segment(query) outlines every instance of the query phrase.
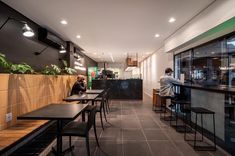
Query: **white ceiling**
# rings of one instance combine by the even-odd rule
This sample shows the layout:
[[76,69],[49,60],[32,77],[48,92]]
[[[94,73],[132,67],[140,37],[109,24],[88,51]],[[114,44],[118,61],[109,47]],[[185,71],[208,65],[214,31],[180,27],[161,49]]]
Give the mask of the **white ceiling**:
[[[113,56],[115,62],[121,62],[125,60],[127,54],[134,55],[137,53],[141,59],[152,53],[161,47],[165,39],[199,12],[210,4],[213,0],[4,0],[2,1],[20,12],[37,23],[54,31],[61,35],[65,40],[69,40],[77,44],[85,50],[85,54],[99,62],[105,61],[112,62],[111,55]],[[167,23],[170,17],[176,18],[176,23]],[[64,19],[69,23],[66,25],[61,25],[60,21]],[[158,39],[153,36],[157,33],[161,35]],[[82,37],[79,39],[75,38],[78,34]]]

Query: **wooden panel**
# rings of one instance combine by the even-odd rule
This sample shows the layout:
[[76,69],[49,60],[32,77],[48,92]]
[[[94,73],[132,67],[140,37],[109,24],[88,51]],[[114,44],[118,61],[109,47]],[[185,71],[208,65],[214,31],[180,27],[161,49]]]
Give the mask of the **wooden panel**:
[[[73,85],[76,80],[76,76],[69,76],[67,75],[55,76],[35,75],[21,74],[0,74],[1,87],[0,88],[0,131],[6,128],[16,125],[19,121],[16,119],[18,115],[31,111],[44,106],[50,103],[54,103],[59,102],[68,95]],[[13,115],[13,120],[7,123],[5,121],[5,117],[6,113],[10,113],[11,111]],[[2,84],[3,81],[3,86]]]

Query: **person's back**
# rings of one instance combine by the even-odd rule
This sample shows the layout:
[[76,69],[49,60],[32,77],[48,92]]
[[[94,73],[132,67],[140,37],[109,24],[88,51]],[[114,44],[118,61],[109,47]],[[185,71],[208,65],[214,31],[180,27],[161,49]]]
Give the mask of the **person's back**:
[[174,84],[181,83],[180,81],[176,79],[171,76],[172,72],[173,72],[171,68],[167,68],[165,71],[165,75],[161,76],[160,79],[160,95],[163,96],[169,96],[174,97],[175,93],[174,95]]

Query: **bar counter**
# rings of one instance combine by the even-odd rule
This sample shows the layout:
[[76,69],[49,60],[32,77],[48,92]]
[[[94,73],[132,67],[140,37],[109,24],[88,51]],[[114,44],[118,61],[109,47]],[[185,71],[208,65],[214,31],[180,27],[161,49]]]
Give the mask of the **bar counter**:
[[140,100],[143,98],[143,94],[142,79],[111,79],[109,80],[92,80],[92,89],[105,89],[110,88],[110,90],[109,95],[111,99],[133,99]]
[[[191,101],[191,107],[202,107],[215,112],[215,119],[216,131],[217,143],[231,153],[235,155],[235,148],[234,150],[235,142],[235,88],[224,85],[214,86],[205,85],[189,84],[174,84],[178,87],[175,89],[182,93],[186,93],[190,95]],[[205,129],[209,132],[208,134],[213,131],[212,123],[211,120],[210,116],[206,116],[203,120],[203,124]],[[192,116],[191,119],[194,123],[195,120],[195,116]]]
[[195,89],[200,90],[208,91],[220,93],[231,94],[235,94],[235,87],[230,87],[226,85],[205,85],[191,84],[186,83],[182,84],[174,84],[177,86],[181,86],[187,88]]

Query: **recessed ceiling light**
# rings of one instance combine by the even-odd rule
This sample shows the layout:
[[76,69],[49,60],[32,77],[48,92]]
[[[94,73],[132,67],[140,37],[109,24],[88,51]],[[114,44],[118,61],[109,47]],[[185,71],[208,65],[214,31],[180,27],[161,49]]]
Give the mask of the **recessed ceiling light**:
[[156,39],[157,38],[161,36],[159,34],[155,34]]
[[173,23],[177,20],[173,17],[171,17],[168,22],[171,23]]
[[92,54],[96,55],[98,53],[95,52]]
[[65,20],[61,20],[60,23],[64,25],[67,25],[69,23]]
[[77,35],[76,38],[80,39],[82,37],[79,35]]

